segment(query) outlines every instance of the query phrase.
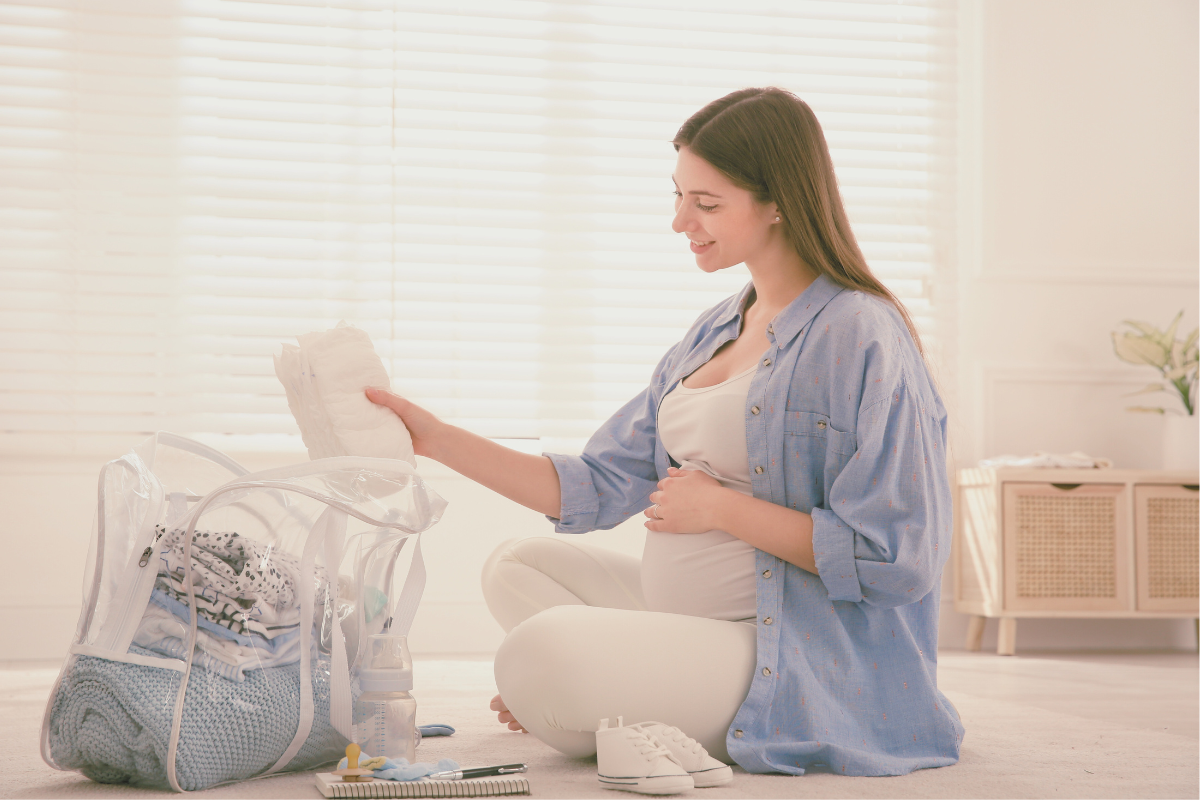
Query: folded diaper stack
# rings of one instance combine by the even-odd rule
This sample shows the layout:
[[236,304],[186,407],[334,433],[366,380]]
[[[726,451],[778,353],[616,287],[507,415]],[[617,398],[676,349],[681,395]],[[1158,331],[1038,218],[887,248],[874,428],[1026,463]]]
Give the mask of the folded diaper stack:
[[[192,537],[191,578],[197,617],[197,652],[192,663],[236,682],[245,680],[245,670],[289,665],[300,661],[300,591],[312,592],[326,580],[324,568],[316,564],[313,584],[305,587],[299,579],[299,564],[294,556],[235,533],[195,530]],[[167,531],[160,527],[156,549],[159,569],[151,599],[133,640],[138,646],[176,658],[187,658],[190,620],[183,556],[184,530]]]
[[282,354],[275,357],[276,374],[286,390],[289,407],[299,426],[303,440],[312,459],[349,455],[399,459],[416,466],[411,438],[401,419],[389,409],[371,403],[364,394],[366,387],[389,387],[390,379],[367,333],[344,323],[333,329],[298,336],[299,347],[284,344]]

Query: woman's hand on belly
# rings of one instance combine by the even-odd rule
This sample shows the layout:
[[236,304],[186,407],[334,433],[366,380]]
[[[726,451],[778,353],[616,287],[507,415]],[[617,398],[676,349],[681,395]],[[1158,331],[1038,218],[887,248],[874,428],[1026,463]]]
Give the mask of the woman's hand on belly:
[[717,527],[716,520],[720,503],[726,493],[737,493],[722,486],[720,482],[702,471],[681,469],[670,467],[668,477],[658,482],[658,491],[651,493],[648,497],[653,504],[642,513],[648,518],[645,527],[650,531],[666,533],[691,534],[705,533]]

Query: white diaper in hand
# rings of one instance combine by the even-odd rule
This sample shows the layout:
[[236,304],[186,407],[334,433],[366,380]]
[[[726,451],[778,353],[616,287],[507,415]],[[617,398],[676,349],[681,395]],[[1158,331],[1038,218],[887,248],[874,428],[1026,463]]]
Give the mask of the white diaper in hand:
[[388,408],[374,404],[363,393],[369,387],[389,388],[390,379],[366,332],[343,323],[331,330],[298,336],[299,347],[285,344],[281,355],[275,357],[275,371],[286,391],[289,407],[298,424],[311,459],[349,455],[401,459],[416,467],[416,463],[410,435],[400,418]]

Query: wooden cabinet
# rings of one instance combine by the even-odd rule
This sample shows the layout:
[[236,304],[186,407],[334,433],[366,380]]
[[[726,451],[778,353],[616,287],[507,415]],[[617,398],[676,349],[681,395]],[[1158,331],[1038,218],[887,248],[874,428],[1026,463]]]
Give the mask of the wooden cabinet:
[[966,648],[978,650],[986,617],[1000,618],[999,654],[1015,653],[1016,619],[1023,617],[1200,617],[1200,492],[1197,472],[1171,471],[1023,469],[960,469],[955,486],[954,590],[956,610],[972,615]]

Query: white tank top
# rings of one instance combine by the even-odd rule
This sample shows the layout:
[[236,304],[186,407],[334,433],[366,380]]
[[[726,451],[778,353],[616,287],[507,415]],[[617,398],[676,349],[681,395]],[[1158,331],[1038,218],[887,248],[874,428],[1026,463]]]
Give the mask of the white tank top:
[[[649,610],[728,620],[756,620],[755,547],[720,529],[698,534],[678,534],[647,531],[641,571],[643,592]],[[727,487],[752,497],[745,433],[745,403],[756,366],[715,386],[692,389],[679,384],[663,398],[659,411],[659,433],[666,451],[684,469],[701,470]]]

